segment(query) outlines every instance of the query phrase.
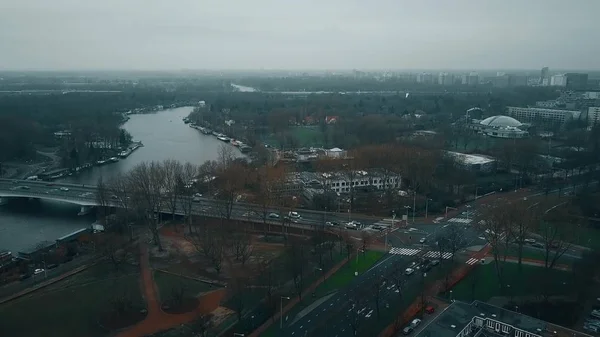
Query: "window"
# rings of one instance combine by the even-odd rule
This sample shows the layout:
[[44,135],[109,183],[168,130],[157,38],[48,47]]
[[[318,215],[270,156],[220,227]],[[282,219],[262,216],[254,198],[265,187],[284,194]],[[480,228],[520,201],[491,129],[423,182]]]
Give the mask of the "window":
[[487,325],[489,328],[493,328],[493,322],[490,320],[487,321]]
[[509,326],[507,325],[502,325],[502,332],[507,333],[509,332]]
[[475,320],[475,324],[478,326],[482,326],[483,324],[483,320],[480,318],[476,318]]
[[495,325],[495,329],[497,332],[500,331],[500,323],[496,323]]

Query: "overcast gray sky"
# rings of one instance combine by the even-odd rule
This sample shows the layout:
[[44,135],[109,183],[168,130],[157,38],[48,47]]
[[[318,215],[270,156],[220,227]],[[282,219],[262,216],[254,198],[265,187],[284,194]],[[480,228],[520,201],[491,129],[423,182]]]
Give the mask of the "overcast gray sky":
[[284,0],[0,0],[0,69],[126,69],[145,70],[208,69],[343,69],[359,68],[412,69],[418,68],[455,69],[539,68],[600,69],[600,0]]

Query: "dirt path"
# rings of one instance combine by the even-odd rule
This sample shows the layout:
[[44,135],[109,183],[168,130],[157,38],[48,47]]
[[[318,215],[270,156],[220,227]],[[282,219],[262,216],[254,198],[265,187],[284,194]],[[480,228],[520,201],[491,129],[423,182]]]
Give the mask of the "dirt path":
[[149,252],[146,243],[140,243],[140,254],[141,282],[144,295],[147,305],[148,314],[144,320],[133,326],[124,330],[116,335],[118,337],[139,337],[170,329],[179,325],[190,322],[204,314],[209,313],[218,308],[222,298],[225,294],[225,289],[220,289],[204,294],[199,300],[199,305],[194,311],[182,314],[168,314],[162,311],[156,286],[149,263]]

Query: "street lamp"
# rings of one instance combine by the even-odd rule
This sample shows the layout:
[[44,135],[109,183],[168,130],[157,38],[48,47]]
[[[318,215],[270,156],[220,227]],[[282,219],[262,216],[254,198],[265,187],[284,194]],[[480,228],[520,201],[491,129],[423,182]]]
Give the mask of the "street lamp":
[[479,199],[478,198],[478,189],[481,187],[476,187],[475,192],[475,200]]
[[448,209],[457,210],[457,208],[453,208],[453,207],[446,206],[445,211],[445,218],[447,218]]
[[356,257],[355,270],[355,276],[358,276],[358,256],[359,251],[362,252],[363,252],[365,251],[357,247]]
[[[406,225],[408,225],[408,210],[412,207],[408,206],[404,206],[404,207],[406,210]],[[414,222],[414,219],[413,220]]]
[[425,216],[426,220],[428,217],[428,201],[433,199],[427,198],[426,197],[426,201]]
[[412,220],[413,226],[415,222],[415,218],[416,202],[416,190],[414,190],[413,195],[413,201],[412,216]]
[[285,296],[281,296],[280,301],[280,329],[284,328],[283,327],[283,315],[282,311],[283,305],[283,299],[290,300],[290,297]]

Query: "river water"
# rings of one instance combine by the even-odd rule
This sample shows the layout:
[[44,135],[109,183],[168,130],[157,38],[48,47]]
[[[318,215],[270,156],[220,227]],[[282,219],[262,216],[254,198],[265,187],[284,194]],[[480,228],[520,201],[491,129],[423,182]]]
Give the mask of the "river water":
[[[215,160],[218,156],[219,149],[224,143],[209,135],[205,135],[183,123],[182,118],[186,117],[191,111],[193,107],[181,107],[150,114],[130,115],[131,119],[124,124],[123,128],[130,132],[134,140],[143,142],[144,146],[135,151],[127,158],[115,163],[93,168],[78,175],[67,178],[61,181],[68,182],[95,185],[101,176],[105,181],[119,172],[126,172],[138,164],[145,161],[161,161],[167,159],[173,159],[183,162],[188,162],[199,165],[209,160]],[[34,247],[38,242],[46,240],[53,241],[58,238],[81,228],[88,227],[95,219],[93,214],[85,216],[77,216],[80,206],[43,200],[12,200],[7,204],[0,207],[0,250],[7,249],[14,253]]]

